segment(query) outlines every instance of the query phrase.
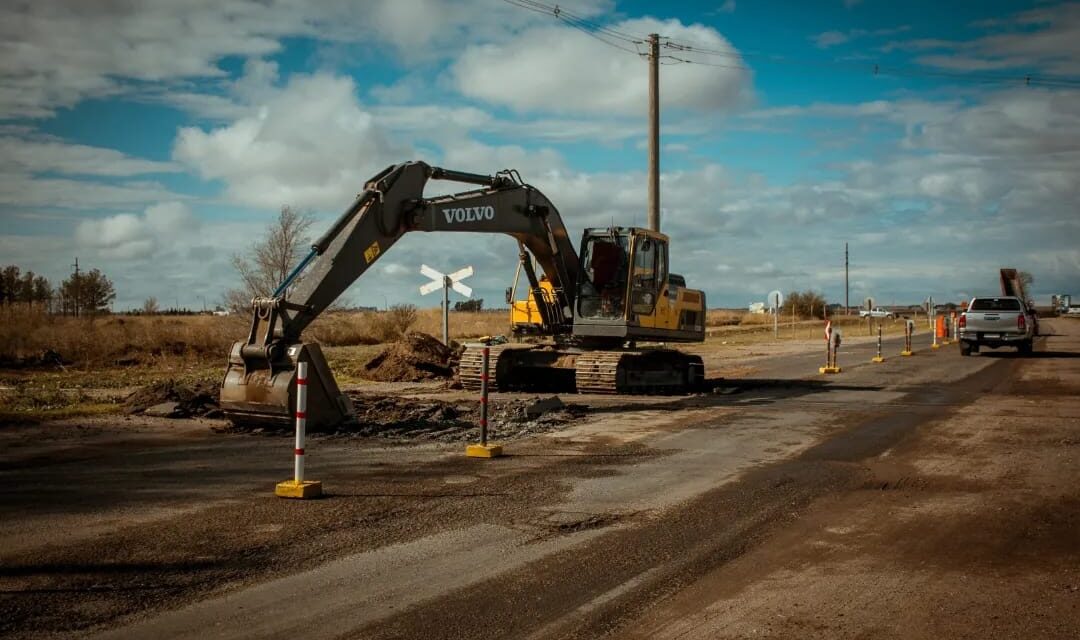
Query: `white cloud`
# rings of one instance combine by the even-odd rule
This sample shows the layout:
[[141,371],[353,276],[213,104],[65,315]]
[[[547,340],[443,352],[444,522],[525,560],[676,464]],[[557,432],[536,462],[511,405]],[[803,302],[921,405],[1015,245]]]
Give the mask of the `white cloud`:
[[52,172],[69,175],[118,176],[131,176],[150,173],[165,173],[179,171],[179,167],[172,163],[155,161],[129,156],[113,149],[68,143],[53,137],[37,135],[16,137],[6,136],[0,137],[0,172],[9,173],[27,172],[31,173]]
[[195,231],[198,226],[198,221],[186,205],[178,202],[165,202],[148,207],[142,215],[130,214],[119,214],[95,220],[85,220],[77,225],[75,233],[76,242],[81,248],[93,250],[101,258],[126,260],[144,258],[152,255],[163,245],[171,244],[176,238]]
[[0,173],[0,205],[20,207],[52,207],[77,209],[122,208],[181,197],[158,182],[130,180],[112,184],[99,182],[61,178],[41,178],[20,172]]
[[941,54],[918,57],[916,61],[929,66],[958,71],[980,71],[1013,69],[1023,71],[1034,69],[1040,74],[1074,75],[1080,71],[1080,3],[1066,2],[1061,4],[1039,7],[1015,14],[1003,21],[983,21],[973,26],[993,28],[996,32],[972,40],[954,41],[935,39],[923,39],[890,43],[885,50],[944,50]]
[[[469,41],[498,39],[527,25],[540,22],[544,17],[508,4],[473,0],[374,0],[358,6],[353,0],[325,0],[313,4],[288,0],[228,0],[216,3],[197,0],[143,0],[139,2],[72,2],[68,0],[38,0],[30,3],[0,3],[0,114],[4,117],[46,117],[59,107],[71,106],[88,97],[101,97],[132,91],[129,81],[167,83],[185,79],[224,77],[218,61],[227,56],[260,57],[280,51],[286,37],[307,37],[348,46],[383,44],[393,49],[397,60],[407,63],[429,61],[461,49]],[[591,0],[577,5],[577,12],[586,16],[611,8],[609,0]]]
[[250,107],[244,116],[226,125],[206,130],[196,127],[184,127],[177,135],[173,152],[174,159],[190,167],[205,179],[224,180],[228,197],[236,203],[275,209],[286,203],[300,207],[343,208],[362,187],[366,178],[387,164],[413,156],[408,146],[391,141],[357,99],[355,85],[350,78],[319,73],[314,75],[293,74],[284,87],[247,88],[248,95],[261,95],[266,100]]
[[881,37],[898,34],[910,30],[909,25],[904,25],[892,28],[885,28],[869,30],[865,29],[854,29],[844,32],[833,30],[827,31],[816,35],[810,38],[816,46],[823,49],[846,43],[853,40],[870,37]]
[[[582,32],[564,25],[530,28],[507,42],[472,45],[451,65],[450,76],[455,88],[466,96],[523,111],[570,113],[637,114],[647,106],[647,65],[642,57],[609,46]],[[661,99],[663,105],[670,108],[714,111],[732,108],[750,99],[749,73],[735,65],[722,67],[687,64],[673,64],[663,67]],[[664,22],[646,18],[625,21],[612,25],[613,29],[632,34],[661,33],[673,40],[690,43],[698,47],[727,52],[737,60],[739,54],[726,39],[712,28],[701,25],[684,25],[676,19]],[[681,57],[693,57],[680,51]]]

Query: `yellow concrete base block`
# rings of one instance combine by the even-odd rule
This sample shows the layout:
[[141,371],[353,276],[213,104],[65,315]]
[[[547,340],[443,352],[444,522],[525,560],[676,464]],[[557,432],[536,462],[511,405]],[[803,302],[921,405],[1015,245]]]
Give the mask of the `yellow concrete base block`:
[[931,345],[931,348],[936,350],[937,349],[941,346],[940,345],[939,343],[935,343]]
[[901,351],[900,355],[905,357],[914,355],[913,354],[913,352],[908,350],[903,350],[905,351]]
[[876,363],[880,363],[885,361],[885,358],[881,356],[876,356],[871,359],[871,362]]
[[832,374],[839,373],[843,370],[838,366],[831,367],[827,366],[822,366],[824,367],[819,367],[819,373],[824,374]]
[[322,497],[322,489],[321,482],[308,480],[298,483],[293,480],[288,480],[276,484],[275,493],[278,497],[300,499],[307,499]]
[[495,445],[469,444],[466,449],[466,457],[491,458],[503,455],[503,449],[501,445]]

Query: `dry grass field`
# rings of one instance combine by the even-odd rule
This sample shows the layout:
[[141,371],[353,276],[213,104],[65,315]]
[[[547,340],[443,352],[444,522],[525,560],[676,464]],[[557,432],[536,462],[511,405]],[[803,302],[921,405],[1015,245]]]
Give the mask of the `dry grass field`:
[[[0,307],[0,421],[19,421],[119,411],[124,397],[138,386],[171,380],[185,383],[219,381],[231,343],[246,337],[250,319],[244,316],[126,316],[116,315],[82,318],[55,316],[19,307]],[[441,310],[400,307],[386,311],[329,313],[318,319],[304,336],[321,344],[341,384],[361,383],[363,365],[381,349],[381,345],[397,340],[406,329],[441,335]],[[718,354],[731,346],[775,343],[771,316],[751,314],[736,310],[709,310],[706,344],[689,346],[691,351]],[[451,338],[459,340],[509,333],[508,314],[504,309],[484,312],[452,312],[450,319]],[[779,341],[818,340],[823,326],[821,320],[781,320]],[[866,324],[857,318],[834,318],[834,326],[844,327],[848,335],[866,335]],[[902,332],[902,320],[884,322],[885,333]]]

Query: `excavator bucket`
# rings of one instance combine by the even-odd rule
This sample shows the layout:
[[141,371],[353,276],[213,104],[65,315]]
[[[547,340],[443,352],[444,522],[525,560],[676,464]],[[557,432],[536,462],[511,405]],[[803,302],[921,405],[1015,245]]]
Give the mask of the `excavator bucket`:
[[349,419],[354,415],[351,401],[339,389],[318,344],[310,343],[276,344],[270,347],[263,347],[237,341],[230,350],[229,365],[220,390],[220,406],[228,419],[238,425],[284,426],[294,421],[296,406],[297,363],[308,362],[307,402],[306,415],[308,428],[315,430],[340,423]]

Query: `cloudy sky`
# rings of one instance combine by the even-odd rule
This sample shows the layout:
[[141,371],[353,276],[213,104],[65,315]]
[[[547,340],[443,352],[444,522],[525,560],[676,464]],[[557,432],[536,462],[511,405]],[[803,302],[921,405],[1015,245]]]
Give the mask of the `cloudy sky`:
[[[258,237],[283,203],[311,211],[325,229],[372,174],[408,158],[481,174],[514,167],[558,205],[576,240],[582,227],[645,224],[647,68],[639,41],[651,32],[662,35],[662,229],[673,237],[672,269],[708,292],[711,306],[743,306],[772,290],[817,289],[833,301],[843,301],[843,242],[850,242],[852,301],[871,295],[885,304],[951,299],[996,289],[996,268],[1010,265],[1033,272],[1039,295],[1080,290],[1080,3],[723,0],[695,3],[567,0],[559,17],[498,0],[144,0],[3,2],[0,13],[0,261],[61,279],[77,255],[82,267],[101,269],[117,283],[117,309],[137,307],[147,296],[193,308],[216,302],[237,281],[229,259]],[[418,295],[420,262],[446,271],[472,263],[477,295],[499,303],[513,273],[517,246],[506,237],[411,234],[346,294],[346,304],[438,303]]]

